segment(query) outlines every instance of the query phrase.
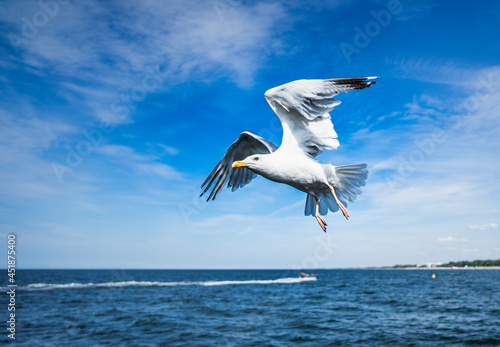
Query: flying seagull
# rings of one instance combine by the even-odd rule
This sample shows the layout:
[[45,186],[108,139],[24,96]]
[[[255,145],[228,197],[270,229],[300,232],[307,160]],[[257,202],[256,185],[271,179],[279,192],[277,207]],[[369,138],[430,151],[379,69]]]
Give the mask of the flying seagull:
[[246,185],[258,174],[272,181],[287,184],[307,194],[305,206],[305,215],[313,215],[326,233],[326,222],[321,216],[327,214],[329,209],[333,212],[341,210],[346,219],[350,217],[346,207],[348,201],[353,202],[360,193],[368,174],[367,164],[360,164],[336,166],[318,162],[314,158],[325,150],[331,150],[340,147],[329,113],[341,102],[332,98],[341,92],[365,88],[375,84],[376,77],[349,77],[345,78],[302,80],[294,81],[268,90],[265,94],[265,99],[281,121],[283,129],[282,143],[280,147],[257,135],[244,131],[228,149],[222,159],[216,166],[201,186],[203,196],[212,186],[213,187],[206,201],[215,199],[225,185],[233,191]]

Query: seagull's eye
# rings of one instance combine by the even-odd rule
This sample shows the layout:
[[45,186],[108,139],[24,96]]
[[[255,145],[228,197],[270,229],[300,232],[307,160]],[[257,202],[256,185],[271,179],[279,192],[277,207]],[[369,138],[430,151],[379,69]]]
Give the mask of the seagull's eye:
[[259,157],[255,157],[254,156],[253,161],[258,161],[259,159]]

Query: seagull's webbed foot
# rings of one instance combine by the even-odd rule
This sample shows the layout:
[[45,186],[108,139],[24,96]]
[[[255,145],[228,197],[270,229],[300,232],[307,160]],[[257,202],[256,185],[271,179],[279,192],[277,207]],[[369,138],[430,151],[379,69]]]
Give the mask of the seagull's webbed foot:
[[336,192],[335,194],[335,190],[330,184],[329,187],[335,200],[335,201],[341,210],[346,219],[350,218],[349,217],[349,214],[346,208],[343,204],[337,197]]
[[324,219],[323,219],[319,213],[320,200],[319,197],[315,197],[316,201],[315,217],[317,220],[323,231],[326,232],[326,227],[327,225]]
[[350,216],[347,210],[344,205],[340,202],[339,206],[342,212],[346,219],[349,219]]
[[318,214],[316,214],[315,217],[317,220],[320,226],[325,233],[326,231],[326,227],[327,225],[324,219]]

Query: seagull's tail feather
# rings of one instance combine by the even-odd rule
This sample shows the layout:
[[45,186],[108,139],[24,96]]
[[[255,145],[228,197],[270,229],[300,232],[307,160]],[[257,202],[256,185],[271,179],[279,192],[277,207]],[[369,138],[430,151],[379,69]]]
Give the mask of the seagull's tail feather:
[[[339,211],[339,207],[336,203],[329,189],[321,192],[319,192],[318,195],[320,199],[320,203],[319,210],[320,215],[325,215],[328,213],[328,209],[335,213],[338,209]],[[315,214],[316,200],[312,195],[308,194],[306,199],[305,212],[306,216]]]
[[[324,167],[329,182],[335,189],[338,198],[346,207],[348,201],[351,202],[355,201],[356,197],[361,194],[361,187],[365,186],[365,182],[368,175],[367,164],[359,164],[336,166],[325,164]],[[339,206],[335,202],[334,198],[329,189],[325,189],[316,193],[320,200],[319,211],[320,215],[326,215],[330,209],[330,211],[335,212],[339,210]],[[308,194],[307,196],[305,208],[305,215],[312,215],[315,213],[316,201],[313,195]]]
[[328,177],[330,183],[335,189],[337,196],[342,203],[347,207],[347,201],[354,202],[356,197],[362,193],[361,187],[365,186],[368,174],[367,165],[363,163],[364,164],[358,164],[338,166],[331,166],[331,171]]

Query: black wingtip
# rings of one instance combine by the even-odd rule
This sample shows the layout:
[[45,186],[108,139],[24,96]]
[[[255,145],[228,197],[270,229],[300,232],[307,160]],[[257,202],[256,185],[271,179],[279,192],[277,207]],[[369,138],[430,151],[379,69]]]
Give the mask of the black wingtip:
[[372,85],[378,83],[374,80],[379,78],[379,76],[365,76],[361,77],[347,77],[327,79],[325,81],[334,83],[335,84],[344,86],[345,89],[343,91],[357,90],[366,88]]

